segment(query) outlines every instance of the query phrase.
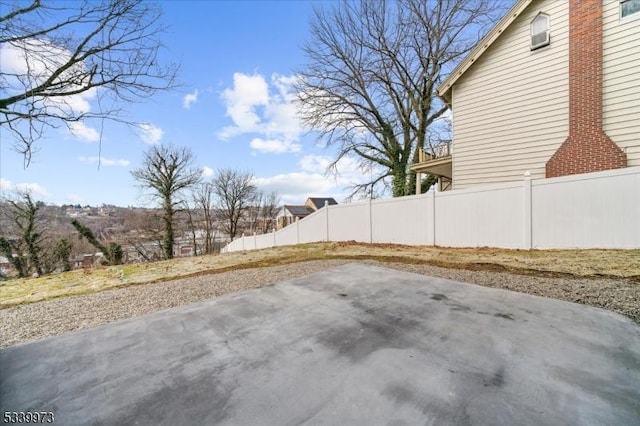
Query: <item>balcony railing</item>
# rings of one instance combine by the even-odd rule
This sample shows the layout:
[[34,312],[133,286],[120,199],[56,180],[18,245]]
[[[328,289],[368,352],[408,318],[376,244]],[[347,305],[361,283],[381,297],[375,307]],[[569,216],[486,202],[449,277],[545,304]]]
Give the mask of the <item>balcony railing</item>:
[[445,157],[451,156],[451,141],[446,141],[436,145],[430,147],[429,152],[422,148],[419,151],[419,162],[421,163],[434,160]]

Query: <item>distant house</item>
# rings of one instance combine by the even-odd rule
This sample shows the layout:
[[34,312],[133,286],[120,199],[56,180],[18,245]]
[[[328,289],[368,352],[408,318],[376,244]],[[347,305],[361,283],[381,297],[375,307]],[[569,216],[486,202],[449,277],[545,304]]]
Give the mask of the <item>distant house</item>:
[[305,205],[284,205],[277,217],[278,228],[282,228],[289,225],[293,223],[297,220],[302,219],[310,214],[314,212],[314,209]]
[[332,205],[336,205],[338,204],[334,198],[328,197],[308,197],[304,205],[284,205],[277,217],[277,223],[279,229],[289,225],[293,223],[297,220],[301,219],[318,210],[325,206],[325,204]]
[[451,107],[454,139],[431,152],[419,152],[420,161],[411,167],[416,173],[440,176],[440,189],[463,189],[481,185],[521,180],[527,171],[533,179],[546,178],[620,168],[640,166],[640,8],[640,0],[517,0],[511,9],[439,86],[438,95]]

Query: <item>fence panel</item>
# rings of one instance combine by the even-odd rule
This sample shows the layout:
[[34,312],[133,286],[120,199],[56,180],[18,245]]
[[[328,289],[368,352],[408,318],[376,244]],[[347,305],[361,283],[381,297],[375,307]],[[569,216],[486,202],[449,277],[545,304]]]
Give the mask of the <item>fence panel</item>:
[[270,232],[265,234],[259,235],[256,236],[256,247],[259,249],[265,248],[272,247],[274,246],[274,242],[273,233]]
[[[320,209],[320,210],[310,215],[299,221],[300,243],[307,243],[312,242],[325,241],[327,237],[327,223],[324,209]],[[291,227],[297,226],[294,223]]]
[[226,249],[227,252],[237,251],[242,250],[242,241],[239,239],[237,239],[227,244]]
[[436,244],[441,246],[462,247],[478,247],[487,246],[492,247],[519,248],[523,247],[524,225],[524,190],[521,181],[509,184],[475,189],[468,189],[438,193],[436,197],[435,217],[436,223]]
[[283,228],[276,232],[276,237],[275,239],[278,246],[290,245],[294,245],[298,243],[297,236],[296,224],[295,223]]
[[612,171],[532,181],[533,202],[532,207],[533,248],[640,248],[640,174],[635,167],[635,174],[631,168]]
[[346,204],[329,206],[329,241],[347,241],[370,242],[369,204],[369,201]]
[[[640,167],[630,168],[557,178],[518,182],[437,193],[431,192],[422,195],[333,206],[317,211],[304,219],[277,232],[275,238],[278,245],[283,245],[330,240],[336,241],[353,240],[365,242],[417,245],[435,245],[456,247],[553,248],[640,248]],[[227,247],[227,251],[274,246],[274,234],[234,240]]]
[[423,195],[403,197],[394,199],[376,200],[372,202],[371,211],[372,219],[372,243],[389,243],[413,245],[426,245],[429,241],[429,221],[432,193]]

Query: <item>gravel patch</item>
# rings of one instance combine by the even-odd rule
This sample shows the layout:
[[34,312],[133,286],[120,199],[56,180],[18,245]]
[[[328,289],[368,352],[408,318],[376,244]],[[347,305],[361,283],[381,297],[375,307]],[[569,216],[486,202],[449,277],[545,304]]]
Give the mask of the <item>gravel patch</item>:
[[[87,295],[63,298],[19,306],[0,310],[0,348],[61,334],[216,297],[226,294],[260,287],[303,276],[351,262],[347,260],[323,260],[303,262],[264,268],[246,269],[152,284],[134,286]],[[363,261],[368,263],[415,273],[521,292],[599,307],[623,314],[640,323],[640,283],[622,279],[554,278],[499,272],[456,270],[427,265],[420,265]]]

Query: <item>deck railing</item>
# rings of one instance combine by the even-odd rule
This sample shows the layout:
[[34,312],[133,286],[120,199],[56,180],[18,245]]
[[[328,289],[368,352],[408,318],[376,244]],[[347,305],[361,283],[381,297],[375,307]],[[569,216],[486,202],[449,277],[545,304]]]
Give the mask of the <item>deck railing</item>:
[[423,147],[419,151],[419,163],[430,161],[441,158],[451,156],[451,141],[445,141],[437,145],[431,146],[427,151]]

